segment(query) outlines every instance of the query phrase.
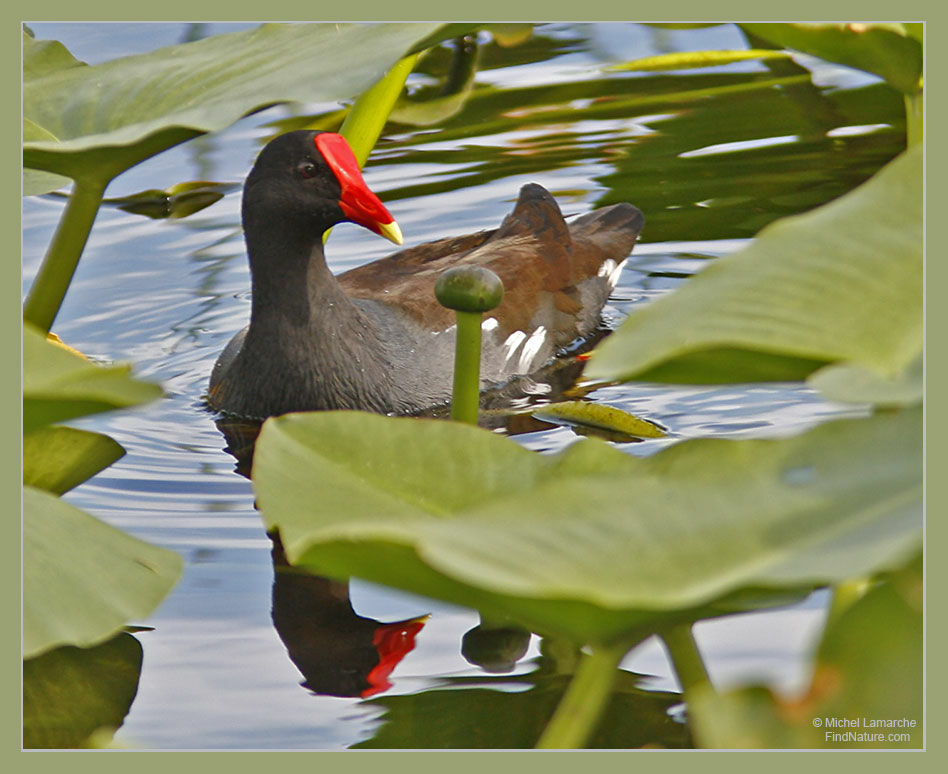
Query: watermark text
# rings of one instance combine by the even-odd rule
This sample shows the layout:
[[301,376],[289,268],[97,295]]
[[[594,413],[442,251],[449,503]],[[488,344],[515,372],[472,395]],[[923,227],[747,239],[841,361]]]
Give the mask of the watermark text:
[[918,719],[910,718],[828,717],[814,717],[811,722],[814,728],[823,729],[826,743],[846,743],[883,745],[912,743],[913,733],[919,731]]

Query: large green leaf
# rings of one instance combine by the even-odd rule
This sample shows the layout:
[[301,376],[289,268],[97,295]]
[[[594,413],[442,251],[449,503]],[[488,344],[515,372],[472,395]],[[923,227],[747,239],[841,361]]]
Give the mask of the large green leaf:
[[26,486],[23,495],[23,650],[25,657],[35,656],[58,645],[69,644],[87,646],[99,643],[118,632],[128,621],[146,618],[157,606],[179,577],[183,561],[176,553],[148,544],[102,522],[47,492]]
[[537,455],[491,433],[450,423],[335,412],[286,416],[266,422],[256,448],[253,475],[258,502],[268,526],[279,529],[289,560],[326,575],[353,575],[478,608],[487,615],[510,615],[531,628],[595,642],[626,634],[634,627],[712,602],[741,589],[828,583],[871,572],[916,549],[921,537],[921,412],[907,411],[863,420],[834,422],[792,439],[776,441],[699,440],[682,443],[640,460],[597,441],[585,440],[554,456]]
[[65,749],[92,746],[106,742],[123,722],[137,692],[142,662],[142,646],[134,636],[124,632],[91,649],[65,645],[23,662],[23,748]]
[[639,379],[660,381],[703,382],[799,379],[826,363],[839,362],[864,366],[892,379],[917,359],[922,347],[922,149],[907,151],[859,188],[813,211],[772,223],[746,248],[710,266],[674,292],[636,311],[593,353],[584,375],[593,380]]
[[923,64],[921,39],[907,33],[905,26],[900,24],[855,23],[839,24],[744,23],[739,25],[752,34],[782,47],[793,49],[863,70],[883,77],[894,87],[907,94],[914,94],[919,90]]
[[116,441],[105,435],[75,428],[59,426],[45,426],[23,435],[23,483],[56,494],[63,494],[91,477],[123,456],[126,452]]
[[23,432],[27,433],[45,425],[76,417],[140,404],[159,397],[162,393],[157,385],[136,380],[130,377],[130,365],[97,365],[50,341],[30,325],[24,323],[23,338]]
[[719,695],[700,689],[689,700],[689,712],[700,746],[726,748],[821,748],[838,749],[891,748],[921,748],[923,744],[923,637],[921,561],[873,589],[828,625],[817,653],[810,688],[802,699],[780,697],[763,686],[750,687]]
[[36,41],[24,33],[23,117],[33,126],[24,143],[24,166],[75,177],[90,173],[107,179],[149,156],[200,133],[222,129],[247,114],[273,104],[290,101],[311,102],[351,99],[377,81],[411,46],[439,29],[435,24],[401,23],[395,24],[274,24],[168,47],[91,66],[37,66],[39,46],[49,47],[48,42]]

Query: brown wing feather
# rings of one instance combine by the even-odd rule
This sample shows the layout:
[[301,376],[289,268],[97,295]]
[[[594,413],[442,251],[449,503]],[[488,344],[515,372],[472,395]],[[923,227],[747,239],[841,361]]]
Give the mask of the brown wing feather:
[[642,214],[630,204],[620,204],[590,212],[567,224],[554,198],[540,185],[528,184],[522,188],[516,205],[498,229],[439,240],[401,251],[374,263],[343,273],[337,278],[350,296],[371,299],[400,307],[428,330],[442,330],[454,323],[454,313],[434,302],[434,284],[443,271],[459,263],[481,264],[498,274],[506,287],[503,303],[490,315],[498,318],[502,333],[528,329],[539,303],[552,303],[558,312],[574,317],[580,309],[576,285],[598,274],[605,260],[622,261],[632,249],[643,222]]

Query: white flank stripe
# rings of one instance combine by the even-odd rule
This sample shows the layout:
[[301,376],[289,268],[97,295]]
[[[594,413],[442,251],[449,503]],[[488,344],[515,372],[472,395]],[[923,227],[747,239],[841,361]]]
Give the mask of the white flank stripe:
[[601,265],[598,271],[598,276],[609,277],[613,272],[616,266],[616,262],[612,259],[606,259]]
[[628,259],[629,258],[624,259],[616,265],[614,267],[608,275],[607,281],[611,292],[617,285]]
[[520,345],[526,337],[526,335],[523,331],[517,330],[510,334],[504,343],[504,346],[506,350],[505,359],[505,368],[507,367]]
[[529,373],[532,362],[542,347],[546,337],[546,330],[544,326],[540,326],[532,333],[525,343],[521,352],[519,362],[519,373]]

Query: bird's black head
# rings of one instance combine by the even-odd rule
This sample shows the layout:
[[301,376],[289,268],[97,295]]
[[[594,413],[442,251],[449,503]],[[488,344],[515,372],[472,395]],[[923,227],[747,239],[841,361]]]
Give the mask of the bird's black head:
[[245,183],[242,207],[244,227],[250,241],[257,234],[282,232],[283,238],[291,235],[313,240],[319,239],[327,228],[344,220],[355,222],[400,244],[401,236],[393,218],[363,180],[355,156],[342,136],[334,133],[311,131],[294,131],[282,135],[269,142],[260,153]]

